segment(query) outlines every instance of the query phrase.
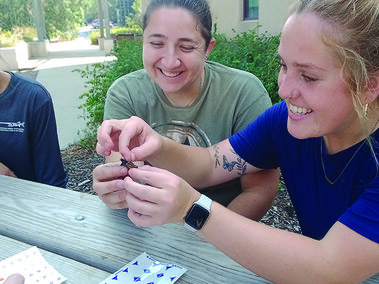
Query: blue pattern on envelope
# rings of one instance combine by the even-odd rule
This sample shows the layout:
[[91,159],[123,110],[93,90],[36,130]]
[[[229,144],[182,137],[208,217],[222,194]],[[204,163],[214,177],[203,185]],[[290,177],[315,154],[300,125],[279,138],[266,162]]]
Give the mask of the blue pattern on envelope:
[[187,270],[187,269],[177,265],[170,264],[166,264],[155,260],[145,253],[143,253],[113,274],[98,284],[122,284],[120,283],[127,284],[131,283],[146,284],[171,284],[176,282]]

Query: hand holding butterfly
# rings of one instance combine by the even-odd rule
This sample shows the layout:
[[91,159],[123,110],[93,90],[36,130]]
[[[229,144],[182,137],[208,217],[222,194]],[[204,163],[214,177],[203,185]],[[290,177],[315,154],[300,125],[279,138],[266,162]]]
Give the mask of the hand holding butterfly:
[[120,209],[127,208],[126,197],[127,192],[124,187],[123,179],[128,173],[128,169],[125,167],[120,165],[120,162],[116,162],[112,163],[108,163],[99,165],[94,169],[93,174],[93,189],[97,194],[109,208],[116,209]]
[[159,151],[161,144],[159,135],[153,131],[153,129],[141,119],[137,117],[130,117],[132,118],[121,120],[105,120],[98,129],[97,138],[98,140],[96,149],[99,154],[105,156],[109,156],[112,151],[120,152],[126,160],[133,161],[139,160],[142,161],[147,160],[148,157]]
[[138,226],[153,226],[171,223],[183,223],[185,215],[194,202],[198,200],[200,196],[199,192],[193,188],[181,178],[165,170],[149,166],[142,166],[144,167],[134,168],[129,171],[130,176],[125,179],[125,189],[127,190],[126,201],[129,207],[128,216],[131,221]]
[[162,136],[155,132],[148,124],[138,117],[131,117],[130,119],[122,120],[110,120],[104,121],[98,130],[98,136],[97,151],[100,155],[107,156],[113,151],[120,152],[126,159],[131,161],[146,160],[154,166],[168,170],[184,179],[195,187],[205,187],[217,184],[231,180],[247,173],[258,171],[259,170],[248,164],[237,155],[232,148],[228,139],[208,148],[196,147],[192,147],[176,143],[170,139]]

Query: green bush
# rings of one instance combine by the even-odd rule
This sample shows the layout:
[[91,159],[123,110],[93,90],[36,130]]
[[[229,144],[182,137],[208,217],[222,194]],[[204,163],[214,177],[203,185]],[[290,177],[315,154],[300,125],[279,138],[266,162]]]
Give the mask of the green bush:
[[11,47],[16,45],[24,41],[27,42],[33,41],[33,38],[37,36],[37,32],[35,28],[29,27],[13,27],[11,31],[7,30],[2,30],[0,27],[0,47]]
[[[239,34],[230,39],[221,34],[213,34],[216,40],[216,44],[208,59],[235,68],[247,71],[254,74],[262,81],[268,92],[274,105],[281,100],[278,94],[277,78],[280,67],[280,60],[277,53],[277,49],[279,44],[279,36],[270,36],[266,34],[259,35],[254,31]],[[86,81],[89,88],[88,92],[81,95],[80,98],[86,101],[79,107],[83,109],[88,128],[85,132],[85,137],[81,142],[81,146],[93,147],[96,140],[96,130],[103,120],[104,108],[106,93],[111,84],[118,78],[126,74],[134,71],[143,68],[142,55],[142,38],[133,39],[124,39],[115,47],[114,54],[118,59],[109,63],[95,64],[83,70],[77,70]]]
[[262,34],[258,35],[253,29],[252,31],[236,35],[236,36],[228,40],[224,34],[215,34],[216,44],[208,59],[212,61],[218,62],[231,67],[249,72],[257,76],[263,83],[268,92],[273,104],[277,103],[281,100],[278,94],[277,80],[280,67],[280,59],[277,53],[277,49],[279,44],[279,36],[270,36],[266,34]]
[[83,110],[83,116],[87,122],[87,128],[84,132],[84,138],[79,142],[82,146],[90,148],[94,147],[96,140],[96,130],[103,120],[105,100],[107,91],[113,82],[118,78],[126,74],[134,71],[143,68],[142,55],[142,38],[137,38],[133,40],[125,39],[120,41],[118,45],[114,49],[114,54],[117,58],[117,60],[104,63],[97,63],[90,66],[88,64],[85,69],[75,69],[74,72],[79,72],[82,78],[86,79],[85,87],[90,90],[79,97],[86,101],[78,107]]

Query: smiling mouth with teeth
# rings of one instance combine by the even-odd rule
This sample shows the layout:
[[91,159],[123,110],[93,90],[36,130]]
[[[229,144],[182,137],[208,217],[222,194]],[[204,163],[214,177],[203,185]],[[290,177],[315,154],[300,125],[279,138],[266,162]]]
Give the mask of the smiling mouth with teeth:
[[168,72],[161,69],[160,69],[162,74],[167,77],[169,77],[173,78],[178,76],[183,72]]
[[288,107],[291,112],[296,115],[303,115],[311,113],[312,111],[313,110],[302,107],[298,107],[291,104],[288,104]]

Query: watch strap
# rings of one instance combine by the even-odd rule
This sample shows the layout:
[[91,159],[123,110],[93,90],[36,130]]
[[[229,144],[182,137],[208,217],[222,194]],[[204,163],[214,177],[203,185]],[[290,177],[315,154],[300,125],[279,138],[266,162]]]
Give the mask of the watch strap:
[[206,219],[202,221],[203,223],[201,227],[203,227],[209,217],[210,213],[211,203],[212,205],[212,200],[208,197],[206,195],[202,194],[199,199],[199,200],[193,203],[193,204],[187,213],[184,219],[185,219],[184,226],[185,224],[185,227],[192,231],[196,231],[200,230],[195,228],[186,222],[187,218],[192,212],[192,211],[195,206],[199,206],[203,208],[204,210],[208,211],[208,215]]
[[209,211],[210,211],[212,200],[208,197],[206,195],[202,194],[199,199],[199,200],[195,202],[197,204],[201,206]]

